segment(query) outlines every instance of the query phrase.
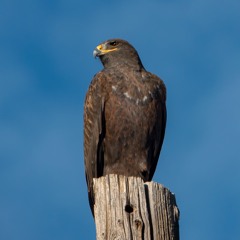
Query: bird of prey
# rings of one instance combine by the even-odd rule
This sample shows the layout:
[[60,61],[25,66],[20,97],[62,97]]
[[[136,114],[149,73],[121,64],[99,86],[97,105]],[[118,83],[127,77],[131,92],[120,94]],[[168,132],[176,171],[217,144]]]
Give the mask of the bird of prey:
[[162,80],[157,76],[145,70],[138,54],[134,47],[126,41],[121,39],[112,39],[104,42],[97,46],[93,52],[94,56],[100,59],[104,68],[94,76],[86,95],[84,110],[84,149],[85,171],[88,188],[90,206],[93,212],[94,199],[93,192],[93,178],[97,178],[109,174],[113,174],[140,177],[145,181],[150,181],[155,171],[164,138],[166,122],[166,89]]

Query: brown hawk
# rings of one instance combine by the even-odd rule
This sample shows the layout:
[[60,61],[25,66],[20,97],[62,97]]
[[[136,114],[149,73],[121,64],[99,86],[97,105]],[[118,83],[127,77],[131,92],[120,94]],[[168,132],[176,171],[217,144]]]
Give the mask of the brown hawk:
[[127,41],[119,39],[111,39],[97,46],[94,51],[94,56],[99,57],[104,67],[105,68],[94,76],[86,96],[84,110],[84,154],[86,179],[88,187],[90,205],[93,212],[94,197],[93,194],[93,178],[97,178],[109,174],[116,174],[120,175],[140,177],[145,181],[150,181],[155,171],[164,137],[166,122],[166,89],[162,80],[155,75],[145,70],[137,52]]

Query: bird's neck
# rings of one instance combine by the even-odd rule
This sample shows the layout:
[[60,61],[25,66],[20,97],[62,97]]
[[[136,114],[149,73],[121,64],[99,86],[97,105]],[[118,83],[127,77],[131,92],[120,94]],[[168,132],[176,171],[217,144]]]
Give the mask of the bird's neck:
[[144,68],[141,61],[139,57],[135,58],[136,59],[131,59],[131,61],[128,59],[121,59],[121,61],[114,61],[113,59],[104,57],[106,58],[102,58],[101,61],[105,69],[112,68],[123,69],[136,71],[140,71],[144,69]]

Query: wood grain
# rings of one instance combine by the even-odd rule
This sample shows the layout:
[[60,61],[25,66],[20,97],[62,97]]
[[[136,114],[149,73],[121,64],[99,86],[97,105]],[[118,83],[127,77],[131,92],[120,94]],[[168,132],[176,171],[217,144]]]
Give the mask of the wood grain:
[[112,174],[100,178],[94,179],[94,190],[95,200],[94,211],[96,227],[96,240],[110,240],[115,239],[120,240],[138,240],[142,239],[147,240],[179,240],[179,212],[174,195],[166,188],[160,184],[152,182],[144,183],[141,178],[132,177],[128,177]]

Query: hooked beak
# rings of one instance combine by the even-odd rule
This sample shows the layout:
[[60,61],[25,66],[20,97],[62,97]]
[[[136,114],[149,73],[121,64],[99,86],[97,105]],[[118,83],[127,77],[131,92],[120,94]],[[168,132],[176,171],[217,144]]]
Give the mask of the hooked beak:
[[99,57],[101,55],[101,51],[96,47],[93,52],[93,54],[94,58]]
[[99,45],[94,49],[93,54],[93,55],[95,58],[110,52],[114,51],[118,49],[117,47],[109,49],[107,49],[106,44],[105,45],[104,43]]

